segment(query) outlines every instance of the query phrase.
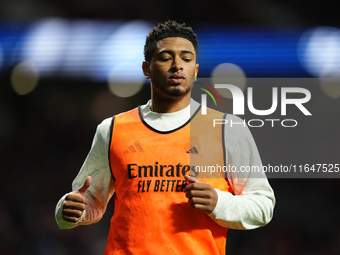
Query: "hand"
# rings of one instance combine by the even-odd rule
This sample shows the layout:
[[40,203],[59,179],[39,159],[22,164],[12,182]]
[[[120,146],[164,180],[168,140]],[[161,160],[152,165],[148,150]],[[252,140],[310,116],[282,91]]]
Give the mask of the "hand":
[[190,184],[189,184],[185,187],[184,192],[186,192],[186,197],[189,198],[188,201],[191,207],[197,210],[200,210],[207,213],[212,213],[216,206],[218,198],[218,195],[214,188],[210,185],[200,181],[193,177],[186,175],[185,174],[185,178]]
[[65,220],[70,222],[77,223],[80,219],[83,214],[83,212],[86,208],[87,203],[88,205],[88,201],[85,197],[85,193],[86,191],[90,186],[92,181],[92,177],[88,176],[83,185],[76,191],[69,193],[65,198],[65,200],[62,211],[63,217]]

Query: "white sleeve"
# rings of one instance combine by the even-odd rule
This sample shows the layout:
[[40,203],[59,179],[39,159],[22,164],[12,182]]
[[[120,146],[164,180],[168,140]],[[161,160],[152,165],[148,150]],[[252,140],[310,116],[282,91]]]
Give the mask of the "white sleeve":
[[109,164],[108,155],[110,136],[110,130],[112,118],[107,118],[97,128],[90,151],[86,158],[84,163],[72,184],[72,190],[75,191],[82,186],[88,176],[92,176],[92,182],[90,186],[87,190],[85,196],[89,202],[79,222],[77,223],[72,223],[64,220],[62,216],[62,209],[67,193],[62,197],[57,204],[55,211],[55,218],[60,229],[67,229],[75,227],[79,225],[86,225],[97,222],[102,218],[107,206],[107,205],[115,190],[114,183]]
[[244,121],[233,115],[227,115],[227,122],[224,129],[224,137],[226,165],[233,170],[228,172],[228,181],[232,188],[234,194],[224,191],[216,190],[218,194],[218,199],[215,210],[208,216],[220,225],[227,228],[244,230],[253,229],[266,225],[272,218],[275,201],[274,193],[264,173],[248,172],[240,172],[246,167],[262,166],[261,159],[254,140],[247,126],[234,123],[241,123]]

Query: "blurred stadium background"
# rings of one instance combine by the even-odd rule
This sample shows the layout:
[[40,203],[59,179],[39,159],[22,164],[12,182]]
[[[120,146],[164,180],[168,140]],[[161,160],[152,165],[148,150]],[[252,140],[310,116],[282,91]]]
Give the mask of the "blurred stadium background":
[[[314,115],[308,118],[298,113],[294,114],[300,125],[294,129],[274,128],[251,128],[260,151],[264,164],[339,163],[340,93],[340,15],[331,0],[318,1],[248,0],[231,1],[213,0],[208,2],[197,0],[164,2],[151,0],[106,1],[2,0],[0,4],[0,166],[2,177],[0,188],[0,254],[32,254],[51,255],[82,254],[86,255],[99,254],[103,252],[109,227],[109,221],[114,209],[111,201],[103,220],[95,225],[60,231],[54,221],[54,208],[60,197],[71,189],[71,182],[79,170],[91,144],[96,127],[103,119],[145,103],[150,95],[149,83],[142,77],[141,66],[145,36],[153,26],[170,18],[185,22],[193,27],[199,38],[199,77],[210,77],[221,68],[224,73],[249,78],[281,77],[290,78],[314,78],[315,82],[310,88],[312,99],[306,106]],[[337,220],[340,210],[339,200],[340,182],[338,178],[272,178],[270,182],[276,194],[277,200],[273,221],[264,228],[251,231],[230,231],[228,238],[228,254],[238,255],[339,254],[340,246],[340,228]],[[263,100],[270,98],[264,87],[257,92],[255,87],[256,99],[263,95]],[[324,85],[324,78],[333,78],[333,84]],[[244,119],[255,117],[245,114]]]

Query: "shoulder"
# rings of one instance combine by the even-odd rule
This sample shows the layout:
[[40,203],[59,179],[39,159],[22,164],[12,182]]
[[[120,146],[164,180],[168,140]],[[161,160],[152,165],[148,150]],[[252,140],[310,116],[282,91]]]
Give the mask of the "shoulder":
[[211,108],[206,108],[205,110],[199,111],[200,108],[199,108],[194,112],[195,116],[193,117],[193,121],[196,122],[200,123],[200,126],[203,122],[207,122],[207,125],[209,122],[209,126],[211,122],[217,122],[221,121],[221,125],[223,122],[222,120],[224,119],[225,113],[221,112]]
[[230,132],[237,133],[250,133],[249,129],[245,120],[235,115],[231,114],[226,114],[224,123],[226,130],[229,130]]
[[112,124],[112,122],[114,118],[114,116],[112,117],[110,117],[103,120],[97,127],[97,133],[100,133],[107,132],[107,130],[109,130]]
[[225,141],[233,144],[238,143],[252,144],[254,143],[254,139],[252,134],[249,128],[248,127],[246,120],[232,114],[227,114],[225,117],[223,125],[224,125],[224,127]]
[[95,135],[95,141],[98,143],[106,143],[110,140],[110,136],[112,127],[112,123],[114,119],[114,115],[113,117],[110,117],[103,120],[97,127]]

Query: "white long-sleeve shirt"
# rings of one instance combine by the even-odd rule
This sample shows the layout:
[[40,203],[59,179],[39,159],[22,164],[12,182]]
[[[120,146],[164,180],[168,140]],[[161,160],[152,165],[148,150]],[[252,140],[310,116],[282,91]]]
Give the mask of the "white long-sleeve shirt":
[[[252,229],[266,225],[271,220],[275,203],[275,199],[273,191],[269,184],[267,179],[264,174],[248,172],[239,172],[241,168],[247,166],[261,166],[261,160],[254,140],[248,128],[245,126],[238,124],[237,127],[230,125],[224,125],[225,160],[226,164],[234,167],[237,171],[228,173],[228,181],[232,188],[234,194],[216,189],[218,196],[218,200],[214,211],[207,215],[218,224],[224,227],[234,229]],[[58,226],[62,229],[67,229],[75,227],[79,225],[88,225],[99,221],[105,212],[108,203],[115,191],[114,181],[112,177],[108,158],[108,154],[110,138],[110,129],[112,118],[108,118],[98,125],[89,154],[88,154],[84,163],[72,184],[72,190],[75,191],[82,186],[87,176],[92,176],[92,181],[91,185],[87,190],[85,195],[89,202],[79,222],[73,223],[65,221],[62,216],[62,207],[65,200],[66,194],[60,199],[56,207],[55,215]],[[194,111],[199,107],[198,103],[192,100],[189,106],[180,111],[172,113],[158,113],[152,112],[150,107],[151,101],[141,107],[143,118],[153,128],[160,131],[169,131],[178,128],[187,122]],[[227,115],[227,123],[241,123],[241,119],[233,115]]]

